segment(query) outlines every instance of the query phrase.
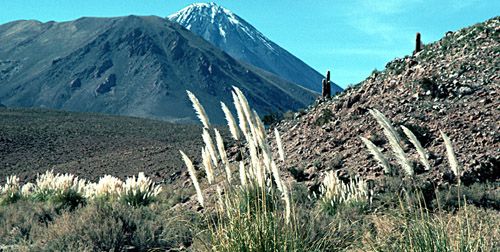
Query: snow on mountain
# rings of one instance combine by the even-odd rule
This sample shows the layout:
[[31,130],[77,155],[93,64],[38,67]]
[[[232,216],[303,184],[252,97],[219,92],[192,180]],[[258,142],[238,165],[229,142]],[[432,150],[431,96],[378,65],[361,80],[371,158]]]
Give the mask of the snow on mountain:
[[[169,16],[168,19],[176,22],[202,37],[234,58],[272,73],[281,78],[309,89],[319,92],[321,89],[321,81],[323,76],[296,57],[270,40],[250,24],[240,17],[229,10],[214,3],[194,3]],[[334,93],[342,90],[339,86],[333,85],[332,90]]]

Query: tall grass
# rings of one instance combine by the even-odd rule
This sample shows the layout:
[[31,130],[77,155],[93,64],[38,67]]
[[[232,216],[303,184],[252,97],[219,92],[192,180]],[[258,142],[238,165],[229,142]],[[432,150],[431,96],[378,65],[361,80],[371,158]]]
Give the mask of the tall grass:
[[[455,214],[446,212],[439,208],[433,212],[426,206],[424,197],[419,188],[413,183],[413,196],[404,190],[399,196],[400,208],[396,211],[392,210],[391,214],[380,215],[375,217],[374,224],[378,233],[375,237],[375,241],[371,243],[372,249],[379,251],[496,251],[500,249],[498,241],[500,237],[498,212],[491,212],[475,208],[469,209],[466,198],[461,205],[460,182],[460,166],[453,149],[451,141],[445,133],[440,132],[444,142],[446,154],[451,170],[458,180],[457,191],[458,209]],[[398,161],[403,168],[406,174],[413,177],[414,172],[410,170],[409,161],[400,144],[401,139],[387,118],[381,112],[371,109],[371,113],[384,130],[393,151]],[[403,126],[403,131],[410,141],[415,147],[420,161],[427,171],[432,169],[427,157],[427,153],[413,133],[407,128]],[[381,165],[386,166],[385,162],[386,158],[377,147],[366,139],[362,139],[375,158]]]
[[13,203],[20,199],[22,194],[20,190],[21,188],[19,184],[19,178],[15,175],[7,177],[6,182],[3,186],[0,186],[0,205],[3,205]]
[[[414,173],[413,167],[410,160],[401,145],[401,138],[394,127],[392,125],[389,119],[379,111],[375,109],[371,109],[369,112],[383,129],[384,133],[389,141],[389,143],[397,160],[402,167],[407,176],[413,177]],[[403,131],[408,138],[409,141],[415,146],[416,150],[419,155],[419,159],[427,171],[432,170],[427,156],[427,151],[422,146],[420,142],[410,129],[402,126]],[[457,178],[458,182],[460,183],[460,166],[453,149],[451,141],[445,133],[441,131],[441,135],[444,141],[446,152],[451,170]],[[372,142],[365,138],[361,137],[361,139],[365,144],[370,152],[381,166],[383,166],[385,171],[389,170],[389,165],[387,159],[378,147],[375,146]]]
[[96,200],[117,201],[121,201],[126,204],[136,206],[143,205],[147,205],[156,200],[157,196],[162,191],[161,186],[156,184],[142,172],[137,176],[130,177],[123,181],[115,177],[108,175],[102,176],[97,183],[93,183],[70,174],[54,174],[52,170],[39,175],[34,183],[26,183],[20,187],[19,180],[16,176],[8,177],[7,182],[4,186],[0,186],[0,204],[12,203],[21,198],[37,201],[49,201],[60,204],[61,208],[68,208],[73,209],[79,206],[85,205],[88,201]]
[[337,173],[330,171],[326,175],[320,188],[322,194],[321,198],[323,210],[330,214],[334,214],[345,205],[363,208],[369,204],[371,199],[371,194],[365,181],[359,177],[351,178],[348,184],[338,178]]
[[411,177],[414,175],[414,171],[412,165],[409,160],[400,143],[401,138],[395,129],[390,122],[388,118],[379,111],[375,109],[372,109],[368,111],[376,120],[383,129],[384,134],[387,138],[395,156],[402,167],[407,176]]
[[[278,166],[279,162],[275,160],[269,144],[267,134],[263,124],[255,111],[251,110],[247,100],[240,89],[233,87],[233,103],[237,112],[238,125],[226,104],[222,104],[222,108],[225,114],[232,137],[238,141],[239,150],[245,161],[238,162],[229,160],[220,134],[217,129],[213,130],[215,135],[217,147],[216,149],[206,128],[202,135],[205,145],[202,152],[203,166],[207,172],[207,178],[210,185],[214,180],[217,185],[217,197],[206,198],[202,195],[199,185],[196,172],[189,158],[182,154],[194,185],[196,189],[198,202],[207,209],[206,217],[211,224],[209,230],[210,244],[206,248],[217,251],[296,251],[308,247],[299,240],[299,231],[293,218],[293,212],[289,186],[282,179]],[[274,131],[278,146],[278,159],[284,162],[285,154],[278,131]],[[204,110],[201,104],[193,104],[199,111]],[[233,171],[240,173],[237,180],[232,175]],[[213,174],[207,171],[220,171]],[[207,117],[200,120],[208,121]]]
[[[423,203],[421,195],[411,200],[404,199],[407,195],[400,198],[400,207],[397,212],[393,210],[389,213],[375,216],[373,222],[375,227],[376,235],[370,242],[371,249],[378,251],[444,251],[442,252],[455,251],[465,252],[474,251],[498,251],[500,244],[500,230],[498,216],[498,212],[494,211],[481,209],[464,204],[456,213],[452,213],[444,211],[431,212]],[[416,202],[416,204],[408,203],[409,202]]]

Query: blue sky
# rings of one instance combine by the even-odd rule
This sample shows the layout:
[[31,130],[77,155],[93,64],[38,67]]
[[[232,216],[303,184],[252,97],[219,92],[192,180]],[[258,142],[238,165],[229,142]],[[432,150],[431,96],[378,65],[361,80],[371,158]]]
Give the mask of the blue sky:
[[[394,58],[410,54],[413,49],[414,37],[417,31],[422,33],[422,39],[424,43],[438,40],[449,30],[453,31],[485,20],[500,14],[500,0],[438,0],[434,1],[414,0],[339,0],[335,1],[317,0],[263,0],[241,1],[213,1],[229,9],[253,25],[269,38],[323,74],[328,69],[332,69],[332,79],[343,87],[351,83],[356,83],[367,77],[373,69],[383,69],[386,63]],[[0,0],[0,24],[19,19],[34,19],[42,21],[64,21],[71,20],[84,16],[108,17],[130,15],[155,15],[164,17],[196,1],[150,0],[87,0],[83,1],[69,0]]]

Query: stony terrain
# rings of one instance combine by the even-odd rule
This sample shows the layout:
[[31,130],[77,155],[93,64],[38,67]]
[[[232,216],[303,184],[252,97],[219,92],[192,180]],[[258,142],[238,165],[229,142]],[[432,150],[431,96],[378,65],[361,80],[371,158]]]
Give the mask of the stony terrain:
[[143,171],[157,181],[171,182],[179,178],[180,171],[185,170],[177,150],[182,149],[194,157],[199,156],[201,141],[201,128],[193,125],[182,125],[145,119],[94,114],[56,111],[40,109],[18,109],[0,108],[0,181],[4,182],[6,176],[15,174],[19,176],[22,181],[32,180],[38,173],[53,169],[57,172],[74,174],[87,179],[96,179],[105,174],[109,174],[122,178],[135,175],[139,172]]
[[368,152],[359,137],[364,136],[383,148],[386,155],[392,155],[381,129],[368,112],[372,108],[378,109],[390,119],[395,126],[404,125],[413,131],[428,151],[433,170],[425,173],[418,164],[416,153],[409,142],[405,143],[406,151],[411,153],[415,162],[415,170],[430,182],[441,185],[451,178],[444,145],[439,130],[443,131],[451,138],[460,163],[463,165],[463,182],[469,184],[478,181],[499,181],[500,175],[500,18],[496,17],[485,22],[454,32],[450,32],[440,40],[424,46],[423,50],[415,55],[400,58],[388,63],[385,70],[381,72],[375,72],[364,81],[330,100],[318,100],[316,104],[303,112],[296,114],[295,119],[282,122],[277,126],[282,134],[286,152],[288,156],[286,166],[296,180],[314,183],[322,176],[321,172],[333,169],[341,171],[341,176],[358,174],[375,179],[383,174],[382,170]]

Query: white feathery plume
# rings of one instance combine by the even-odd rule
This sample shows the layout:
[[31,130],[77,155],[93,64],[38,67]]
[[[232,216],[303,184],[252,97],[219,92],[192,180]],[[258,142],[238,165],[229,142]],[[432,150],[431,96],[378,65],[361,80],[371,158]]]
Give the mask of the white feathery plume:
[[187,90],[186,93],[187,91],[188,96],[191,101],[196,112],[198,117],[202,123],[204,127],[205,128],[209,129],[210,127],[210,123],[208,117],[204,108],[196,97],[193,93]]
[[408,159],[404,151],[399,142],[399,137],[396,131],[390,123],[390,121],[379,111],[375,109],[370,109],[369,111],[376,120],[382,127],[392,149],[400,164],[405,172],[409,176],[414,176],[414,171],[411,164]]
[[444,132],[440,131],[442,138],[443,138],[447,153],[447,157],[449,162],[450,167],[452,171],[459,180],[460,182],[460,167],[456,156],[450,139]]
[[25,197],[26,197],[32,194],[36,189],[36,188],[35,184],[29,182],[25,184],[24,184],[21,189],[21,194]]
[[271,173],[271,162],[273,161],[272,158],[272,154],[270,151],[270,149],[267,144],[261,144],[260,146],[261,150],[262,160],[265,166],[265,172],[270,173]]
[[20,186],[19,183],[19,178],[15,175],[11,175],[6,178],[6,182],[4,186],[2,187],[0,184],[0,195],[3,194],[9,195],[8,196],[8,197],[12,197],[16,194],[19,193]]
[[382,153],[380,149],[374,144],[369,140],[363,137],[360,137],[363,142],[366,146],[369,151],[384,170],[384,173],[388,174],[391,173],[390,165],[388,161]]
[[275,162],[273,160],[271,163],[271,168],[272,174],[274,178],[276,184],[279,191],[283,192],[282,183],[281,177],[279,171]]
[[263,146],[265,145],[269,148],[267,141],[267,136],[266,132],[265,127],[262,121],[255,110],[253,110],[253,119],[255,122],[255,130],[253,131],[257,138],[259,143],[259,145]]
[[390,132],[397,141],[398,142],[402,141],[401,140],[400,136],[392,125],[389,119],[382,113],[379,110],[375,109],[369,109],[369,111],[372,115],[383,128]]
[[254,169],[254,174],[256,178],[259,188],[264,188],[264,174],[260,160],[257,153],[257,147],[253,141],[249,141],[248,143],[250,154],[252,165],[253,171]]
[[280,160],[284,162],[285,160],[285,155],[283,147],[281,138],[279,133],[277,129],[276,127],[274,131],[279,154]]
[[202,161],[203,167],[204,167],[206,172],[207,178],[209,184],[212,184],[214,180],[214,172],[211,158],[210,154],[207,150],[206,148],[202,148]]
[[146,199],[156,197],[161,191],[161,186],[156,184],[149,178],[145,176],[144,172],[139,172],[137,177],[133,176],[134,177],[128,177],[123,185],[123,191],[124,195],[132,195],[136,196],[137,195],[141,196],[142,194],[142,199]]
[[192,163],[188,156],[182,151],[180,149],[180,152],[185,163],[187,167],[188,171],[189,174],[195,188],[197,196],[197,199],[201,206],[204,207],[204,201],[202,193],[196,176],[196,172]]
[[227,154],[224,147],[224,143],[222,137],[217,129],[214,129],[215,134],[216,136],[216,140],[217,146],[219,153],[219,157],[220,155],[223,164],[224,164],[227,177],[227,178],[230,183],[231,179],[231,173],[229,161],[227,157]]
[[222,137],[220,133],[217,129],[214,129],[215,134],[216,138],[216,142],[218,151],[219,151],[219,155],[223,164],[227,164],[229,163],[225,149],[224,144]]
[[238,87],[233,86],[233,88],[235,91],[241,106],[246,119],[248,124],[251,125],[255,124],[254,123],[253,119],[253,115],[250,108],[249,104],[246,98],[242,92]]
[[247,187],[247,177],[245,169],[244,162],[240,161],[239,164],[239,168],[240,182],[242,187]]
[[283,182],[282,187],[283,196],[285,203],[285,219],[287,224],[291,223],[290,222],[291,210],[291,205],[289,191],[286,185]]
[[[94,185],[92,189],[92,195],[88,195],[91,197],[98,196],[98,197],[105,196],[119,196],[124,188],[124,182],[119,179],[110,175],[105,175],[99,179],[98,183],[94,184],[92,185]],[[87,190],[89,189],[88,187]]]
[[417,138],[413,133],[413,132],[406,127],[405,126],[401,126],[401,127],[403,130],[403,131],[409,139],[410,141],[415,147],[419,155],[419,158],[422,164],[424,165],[425,169],[426,170],[430,170],[430,166],[429,162],[427,158],[427,153],[425,149],[422,146],[420,142]]
[[206,146],[206,149],[210,155],[214,165],[217,166],[218,164],[218,158],[216,154],[216,149],[213,142],[211,137],[207,129],[205,128],[204,127],[202,137],[204,142]]
[[223,212],[225,208],[224,205],[225,205],[224,202],[222,194],[222,188],[218,185],[217,184],[216,189],[217,194],[220,210],[221,208],[221,212]]
[[243,111],[243,109],[241,105],[238,97],[234,91],[232,91],[233,102],[235,106],[236,109],[239,122],[239,126],[241,130],[245,136],[247,135],[249,130],[248,127],[245,115]]
[[344,183],[343,181],[338,178],[337,173],[331,171],[327,173],[320,188],[322,195],[322,201],[333,206],[336,204],[339,204],[347,202],[357,202],[369,200],[370,195],[368,189],[368,184],[363,180],[356,176],[353,180],[351,177],[349,184]]
[[228,126],[230,130],[232,136],[235,140],[239,140],[240,137],[236,122],[232,114],[226,105],[222,102],[221,101],[221,106],[226,118]]

